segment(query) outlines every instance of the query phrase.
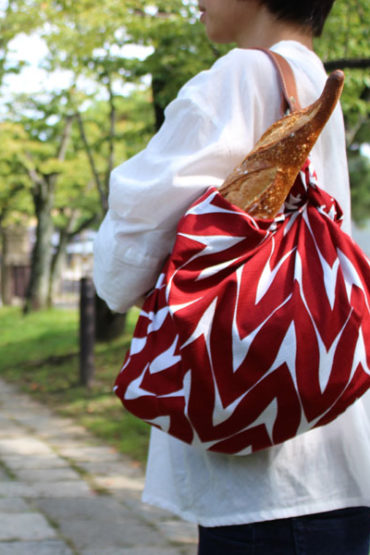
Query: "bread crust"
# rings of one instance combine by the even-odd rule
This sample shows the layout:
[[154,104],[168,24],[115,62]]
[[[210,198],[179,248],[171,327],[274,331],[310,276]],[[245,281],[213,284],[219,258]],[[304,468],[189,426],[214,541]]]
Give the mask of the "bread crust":
[[229,174],[219,191],[227,200],[255,217],[264,219],[273,218],[279,211],[291,189],[301,168],[339,100],[343,88],[344,76],[342,71],[336,70],[328,78],[322,94],[318,100],[306,108],[291,113],[274,123],[262,136],[256,144],[254,148],[239,165]]

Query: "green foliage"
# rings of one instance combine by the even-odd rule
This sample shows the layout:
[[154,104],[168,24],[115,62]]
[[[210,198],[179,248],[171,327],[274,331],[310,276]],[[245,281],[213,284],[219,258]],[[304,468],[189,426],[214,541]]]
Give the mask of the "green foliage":
[[218,57],[231,48],[230,46],[216,46],[211,44],[204,33],[204,29],[196,16],[197,10],[191,2],[186,3],[179,0],[178,2],[166,1],[157,4],[157,10],[149,13],[143,10],[141,18],[131,19],[128,29],[133,41],[153,48],[153,53],[142,62],[135,70],[138,75],[147,73],[151,75],[153,80],[161,85],[158,92],[156,100],[163,109],[176,95],[181,86],[192,77],[201,71],[210,67]]
[[[134,89],[129,95],[115,97],[115,112],[116,116],[114,138],[114,166],[135,154],[140,150],[143,149],[153,134],[154,130],[153,114],[150,95],[147,90],[142,91]],[[89,142],[93,152],[95,161],[103,178],[107,169],[107,160],[109,156],[110,124],[109,104],[103,100],[90,101],[87,108],[81,112]],[[81,148],[81,139],[79,133],[73,137],[74,151]],[[85,157],[85,176],[91,172],[86,164],[86,154]]]
[[125,97],[119,97],[116,104],[117,108],[118,116],[116,135],[117,144],[116,155],[116,162],[118,163],[135,155],[146,146],[154,132],[154,116],[151,101],[151,94],[146,90],[142,91],[138,90]]
[[[370,59],[370,28],[368,24],[370,17],[370,3],[366,0],[337,0],[329,17],[322,37],[316,41],[315,47],[319,55],[324,61],[341,60]],[[358,138],[363,126],[369,127],[370,112],[369,103],[370,81],[368,69],[352,69],[344,68],[346,77],[344,90],[342,95],[341,102],[345,118],[347,133],[347,143],[349,147]]]
[[21,61],[11,65],[7,62],[8,46],[11,40],[19,34],[32,32],[38,25],[37,12],[33,6],[30,6],[28,0],[8,0],[4,5],[4,1],[2,4],[2,10],[0,10],[0,85],[3,77],[7,73],[19,73],[25,63]]
[[[87,178],[86,160],[80,143],[79,151],[68,149],[65,159],[57,159],[58,146],[62,132],[63,121],[61,116],[55,119],[53,124],[48,122],[49,116],[49,104],[46,105],[44,118],[40,117],[42,107],[39,102],[38,107],[39,116],[35,125],[31,126],[31,118],[19,115],[23,112],[18,112],[17,123],[7,121],[0,124],[0,136],[3,146],[0,156],[0,209],[23,214],[23,218],[33,216],[32,203],[32,196],[36,194],[38,183],[31,178],[31,172],[36,173],[39,179],[52,176],[58,176],[58,184],[53,215],[57,216],[58,207],[65,207],[74,208],[82,213],[87,212],[86,217],[97,211],[98,201],[95,188],[91,187]],[[29,103],[25,107],[26,112]]]
[[370,32],[367,23],[370,17],[370,6],[367,0],[336,0],[325,26],[323,36],[316,40],[315,48],[322,59],[326,61],[344,58],[364,58],[369,56],[370,52],[370,47],[369,40]]
[[359,225],[365,224],[370,216],[370,158],[363,156],[358,152],[354,152],[349,157],[349,166],[351,181],[352,210],[353,218]]
[[32,215],[32,209],[31,198],[29,192],[29,180],[28,180],[21,162],[22,145],[26,138],[26,134],[22,126],[10,122],[0,123],[0,140],[2,147],[0,154],[0,223],[4,227],[22,220],[26,217]]

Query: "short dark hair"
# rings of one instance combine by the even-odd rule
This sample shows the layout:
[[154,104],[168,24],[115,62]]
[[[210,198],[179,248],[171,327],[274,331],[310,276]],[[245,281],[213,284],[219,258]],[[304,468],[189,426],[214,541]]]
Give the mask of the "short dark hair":
[[261,4],[266,6],[278,19],[281,19],[309,27],[312,29],[314,36],[320,36],[322,32],[325,22],[335,0],[260,0]]

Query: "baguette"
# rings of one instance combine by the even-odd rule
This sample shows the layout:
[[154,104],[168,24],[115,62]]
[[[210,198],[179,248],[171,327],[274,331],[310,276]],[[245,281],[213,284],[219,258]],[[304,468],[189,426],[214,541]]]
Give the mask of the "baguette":
[[334,109],[340,97],[343,88],[344,76],[343,71],[335,70],[328,78],[324,89],[319,99],[308,107],[291,113],[274,123],[262,136],[253,149],[242,162],[226,179],[220,189],[220,194],[233,204],[255,217],[265,219],[272,218],[278,213],[290,191],[303,164]]

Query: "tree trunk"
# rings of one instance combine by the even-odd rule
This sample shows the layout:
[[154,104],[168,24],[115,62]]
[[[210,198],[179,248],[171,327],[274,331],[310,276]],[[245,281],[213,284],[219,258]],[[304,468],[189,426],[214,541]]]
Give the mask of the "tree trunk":
[[7,249],[8,251],[6,234],[4,229],[0,226],[1,242],[1,275],[0,279],[1,285],[1,295],[2,303],[5,307],[11,305],[12,301],[12,292],[11,269],[7,263]]
[[68,230],[64,229],[60,233],[58,245],[54,254],[52,255],[51,266],[49,277],[48,298],[47,303],[50,308],[53,304],[56,292],[56,287],[58,283],[58,280],[61,275],[62,270],[64,261],[66,257],[66,248],[68,243],[69,235]]
[[49,190],[47,196],[40,193],[34,195],[35,211],[37,219],[36,238],[32,254],[31,276],[24,306],[24,312],[26,313],[32,310],[39,310],[48,306],[49,280],[50,276],[52,253],[52,244],[51,244],[53,229],[53,225],[51,211],[53,204],[53,192]]
[[[34,310],[39,310],[48,306],[49,286],[52,256],[52,245],[51,243],[53,231],[52,211],[54,204],[54,195],[56,184],[58,177],[58,173],[42,174],[33,166],[27,169],[30,178],[34,185],[33,198],[35,209],[35,213],[37,220],[36,239],[32,255],[31,273],[29,285],[24,306],[24,313]],[[61,135],[57,156],[58,161],[64,161],[72,130],[72,126],[75,115],[66,116],[64,128]],[[32,156],[28,155],[29,161],[32,162]]]

